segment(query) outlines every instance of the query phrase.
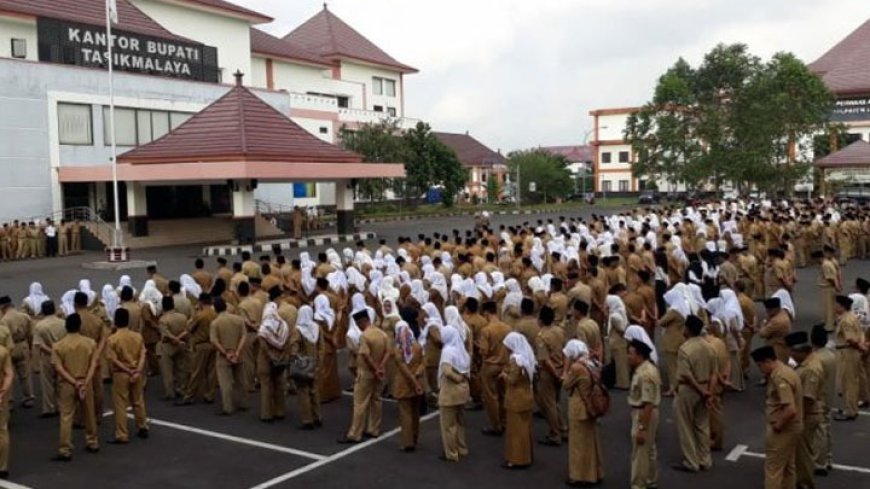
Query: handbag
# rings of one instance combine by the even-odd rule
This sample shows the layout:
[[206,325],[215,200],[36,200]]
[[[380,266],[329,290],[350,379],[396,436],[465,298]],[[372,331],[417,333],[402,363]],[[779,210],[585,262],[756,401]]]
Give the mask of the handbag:
[[289,377],[293,380],[299,382],[314,382],[316,367],[316,362],[312,357],[304,356],[297,356],[289,361]]

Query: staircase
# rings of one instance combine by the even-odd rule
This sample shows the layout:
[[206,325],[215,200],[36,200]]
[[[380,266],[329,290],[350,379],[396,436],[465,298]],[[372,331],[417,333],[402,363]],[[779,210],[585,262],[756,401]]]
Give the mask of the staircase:
[[148,220],[148,236],[137,237],[127,236],[125,240],[125,245],[133,250],[138,249],[193,244],[230,243],[234,238],[234,227],[232,219],[228,217],[211,217],[207,218],[178,219],[168,220]]

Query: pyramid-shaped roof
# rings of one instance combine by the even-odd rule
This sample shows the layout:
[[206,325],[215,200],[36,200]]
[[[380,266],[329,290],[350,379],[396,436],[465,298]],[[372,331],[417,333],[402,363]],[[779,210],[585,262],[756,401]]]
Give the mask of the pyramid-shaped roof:
[[816,166],[822,168],[864,167],[870,167],[870,143],[863,140],[858,140],[840,150],[824,157],[815,162]]
[[259,54],[273,57],[282,58],[325,67],[330,67],[336,64],[336,63],[325,58],[288,40],[275,37],[257,28],[251,27],[250,32],[251,51],[255,54]]
[[405,73],[417,73],[417,69],[399,62],[335,15],[324,5],[323,9],[317,14],[285,36],[284,39],[295,43],[326,58],[347,58],[387,67]]
[[867,60],[870,55],[870,19],[865,22],[814,62],[808,66],[811,70],[821,76],[823,80],[830,90],[839,95],[858,94],[870,94],[870,64]]
[[506,160],[500,153],[494,151],[467,133],[462,134],[441,132],[433,132],[436,138],[442,143],[454,150],[459,160],[463,165],[468,167],[479,166],[489,167],[496,165],[505,164]]
[[300,163],[357,163],[363,161],[361,156],[323,141],[306,131],[283,114],[266,103],[241,84],[239,75],[237,85],[216,101],[164,136],[150,143],[133,149],[119,156],[118,163],[172,163],[250,161],[262,161]]

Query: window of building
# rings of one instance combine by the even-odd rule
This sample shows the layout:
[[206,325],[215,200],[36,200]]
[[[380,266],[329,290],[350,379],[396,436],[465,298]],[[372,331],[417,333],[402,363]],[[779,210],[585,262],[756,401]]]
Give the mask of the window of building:
[[380,105],[375,105],[374,104],[373,109],[375,112],[382,112],[384,111],[384,107]]
[[629,152],[627,151],[620,151],[618,155],[618,159],[619,163],[628,163],[629,161]]
[[328,134],[328,127],[324,126],[320,126],[322,127],[319,127],[319,133],[322,134]]
[[377,77],[373,77],[373,83],[372,88],[374,96],[375,95],[383,95],[383,89],[384,91],[383,83],[384,79]]
[[484,183],[488,182],[487,181],[488,173],[484,171],[482,171],[481,174],[481,181]]
[[395,80],[379,77],[373,77],[373,95],[384,95],[390,97],[396,97],[396,82]]
[[601,163],[611,163],[611,159],[612,155],[611,152],[602,152],[601,155]]
[[396,117],[397,115],[397,111],[395,107],[387,107],[387,113],[392,117]]
[[93,145],[92,111],[92,107],[89,105],[62,103],[58,103],[57,110],[59,143],[66,145]]
[[153,140],[158,139],[168,133],[170,129],[170,113],[165,111],[152,111],[151,114],[152,136]]
[[[116,146],[133,146],[144,145],[165,135],[187,121],[193,115],[189,113],[115,107],[115,126]],[[110,130],[110,119],[109,108],[104,106],[103,111],[104,145],[111,145]]]
[[386,96],[391,97],[396,97],[396,80],[384,79],[384,91]]
[[190,118],[192,114],[188,113],[178,112],[170,112],[170,130],[173,130],[185,122]]
[[153,135],[151,123],[151,112],[146,110],[136,110],[137,134],[137,141],[139,145],[147,144],[153,140]]
[[603,191],[607,192],[612,191],[612,182],[609,180],[604,180],[603,182],[602,180],[602,185]]
[[340,95],[336,97],[337,99],[337,106],[340,108],[348,108],[349,106],[349,97]]
[[628,192],[629,190],[629,181],[627,180],[620,180],[618,183],[620,192]]
[[27,47],[25,39],[15,38],[11,38],[11,56],[14,58],[26,58],[27,54]]

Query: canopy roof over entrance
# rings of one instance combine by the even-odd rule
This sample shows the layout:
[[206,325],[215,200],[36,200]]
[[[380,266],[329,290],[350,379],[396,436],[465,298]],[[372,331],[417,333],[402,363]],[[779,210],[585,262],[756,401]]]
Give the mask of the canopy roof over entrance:
[[870,143],[863,140],[858,140],[840,150],[816,161],[815,165],[820,168],[827,169],[860,168],[870,170]]

